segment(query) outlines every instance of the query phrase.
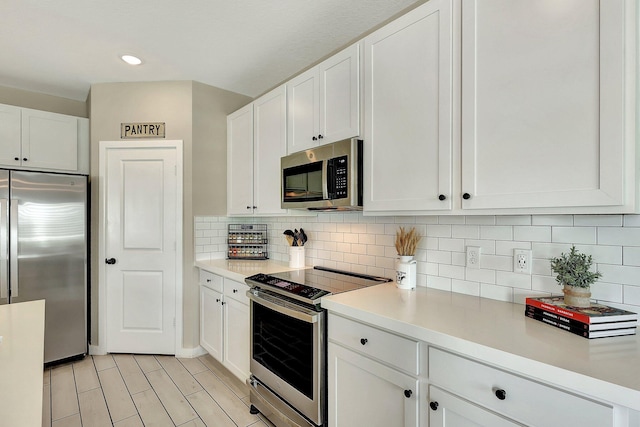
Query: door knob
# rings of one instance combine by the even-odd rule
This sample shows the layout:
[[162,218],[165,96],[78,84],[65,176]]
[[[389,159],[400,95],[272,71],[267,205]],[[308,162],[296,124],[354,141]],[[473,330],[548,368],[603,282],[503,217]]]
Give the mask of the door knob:
[[109,259],[105,259],[105,263],[111,265],[115,264],[116,263],[116,259],[114,258],[107,258]]

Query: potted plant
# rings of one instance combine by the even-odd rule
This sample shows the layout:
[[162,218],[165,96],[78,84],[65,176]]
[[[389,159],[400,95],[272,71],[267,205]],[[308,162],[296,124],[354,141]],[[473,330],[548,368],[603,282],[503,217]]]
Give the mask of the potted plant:
[[563,253],[558,257],[551,258],[551,269],[556,275],[556,282],[560,285],[564,286],[563,291],[565,304],[576,307],[590,307],[590,286],[603,275],[599,271],[590,271],[593,263],[592,256],[580,253],[573,245],[568,253]]

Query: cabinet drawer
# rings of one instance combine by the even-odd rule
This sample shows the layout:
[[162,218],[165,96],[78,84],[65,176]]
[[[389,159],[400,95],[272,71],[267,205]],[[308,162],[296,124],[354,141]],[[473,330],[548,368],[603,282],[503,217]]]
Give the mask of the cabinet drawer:
[[201,284],[206,287],[213,289],[221,293],[223,292],[223,279],[222,277],[212,273],[205,270],[200,269],[200,274],[199,279]]
[[[530,426],[546,427],[554,425],[566,427],[572,426],[579,427],[607,427],[613,425],[613,408],[609,406],[550,387],[468,359],[451,354],[435,348],[429,348],[429,381],[466,399],[479,404],[493,411]],[[505,393],[502,397],[500,390]]]
[[249,300],[245,293],[249,290],[249,286],[243,283],[228,279],[224,279],[224,295],[236,300],[247,305],[249,304]]
[[364,324],[346,319],[338,316],[330,315],[328,321],[328,336],[330,340],[352,349],[380,360],[414,375],[419,375],[418,362],[419,346],[417,342]]

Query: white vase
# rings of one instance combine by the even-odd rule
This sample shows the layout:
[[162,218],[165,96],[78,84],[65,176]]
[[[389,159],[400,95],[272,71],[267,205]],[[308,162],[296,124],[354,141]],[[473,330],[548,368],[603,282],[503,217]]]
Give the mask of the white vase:
[[396,286],[400,289],[414,289],[416,286],[416,269],[417,261],[411,256],[399,256],[396,262]]

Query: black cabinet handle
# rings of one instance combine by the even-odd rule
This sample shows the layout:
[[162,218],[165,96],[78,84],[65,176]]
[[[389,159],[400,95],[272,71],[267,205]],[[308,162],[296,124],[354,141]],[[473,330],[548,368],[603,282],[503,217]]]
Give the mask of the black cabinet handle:
[[437,410],[439,405],[437,401],[433,401],[429,403],[430,408],[435,411]]
[[233,289],[232,291],[233,293],[237,293],[239,291],[237,289]]
[[363,338],[361,338],[360,341],[361,345],[363,345],[367,344],[368,340],[369,339]]
[[319,134],[318,137],[318,139],[323,139],[323,135]]
[[438,197],[439,200],[442,201],[446,200],[446,196],[442,194],[441,193]]
[[257,209],[257,206],[253,206],[253,209]]
[[251,209],[251,206],[246,206],[246,209]]
[[20,160],[19,157],[15,157],[14,159],[15,161],[19,161]]
[[206,282],[209,282],[207,283],[211,282],[211,279],[206,279]]
[[411,397],[413,393],[412,390],[404,390],[404,395],[406,398],[410,398]]
[[464,193],[462,197],[463,197],[464,200],[467,200],[471,198],[471,195],[468,193]]
[[224,305],[227,303],[224,301],[222,301],[221,304]]
[[116,259],[114,258],[107,258],[109,259],[105,259],[105,263],[109,265],[112,265],[116,263]]
[[503,389],[501,389],[495,388],[494,391],[496,397],[500,400],[505,400],[506,398],[506,391]]
[[218,297],[216,300],[216,303],[219,303],[220,301],[220,300]]
[[28,160],[26,157],[22,159],[24,162],[28,161]]
[[312,138],[313,141],[316,141],[317,139],[316,135],[315,137],[314,135]]

